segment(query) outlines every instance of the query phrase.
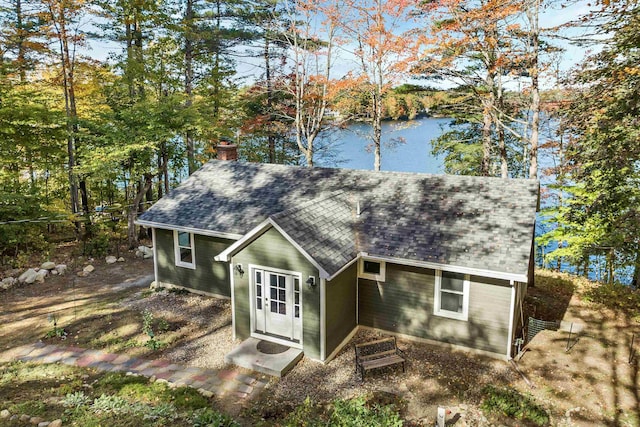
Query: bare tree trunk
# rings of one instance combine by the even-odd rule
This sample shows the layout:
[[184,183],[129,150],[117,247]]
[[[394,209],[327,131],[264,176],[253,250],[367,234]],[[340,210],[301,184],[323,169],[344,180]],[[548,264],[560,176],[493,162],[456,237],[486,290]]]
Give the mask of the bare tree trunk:
[[25,44],[26,38],[25,33],[25,29],[23,23],[23,17],[22,4],[21,0],[16,0],[15,6],[16,18],[17,42],[17,61],[19,69],[20,83],[26,83],[26,65]]
[[164,188],[163,181],[164,174],[163,173],[163,152],[165,148],[165,144],[164,142],[160,144],[160,150],[157,154],[157,166],[159,174],[156,189],[157,187],[158,200],[163,197],[163,192]]
[[166,195],[170,191],[170,187],[168,167],[169,158],[167,150],[166,144],[163,144],[162,149],[162,175],[163,177],[164,191]]
[[[188,110],[192,105],[192,98],[194,74],[193,73],[193,57],[194,51],[192,38],[193,34],[194,13],[193,8],[193,0],[186,0],[185,21],[185,41],[184,48],[185,70],[185,85],[184,89],[186,97],[185,106]],[[185,134],[187,153],[188,172],[190,176],[196,170],[195,159],[195,153],[194,141],[192,131],[188,129]]]
[[268,117],[267,135],[268,149],[268,163],[276,163],[276,141],[272,131],[273,113],[273,88],[270,58],[270,35],[268,31],[265,35],[264,54],[265,68],[266,90],[267,99],[266,100],[266,106]]
[[[492,117],[493,103],[492,99],[483,100],[483,114],[482,145],[481,176],[489,176],[490,163],[491,159],[492,131],[492,126],[493,122]],[[493,98],[491,92],[487,97]]]
[[[220,101],[221,82],[220,73],[220,48],[215,49],[214,56],[214,69],[213,92],[213,116],[216,121],[219,117]],[[220,37],[221,31],[221,22],[222,18],[221,9],[221,0],[215,0],[216,14],[216,31],[217,37]]]
[[[71,212],[74,216],[79,212],[78,189],[77,178],[75,173],[76,161],[76,146],[77,112],[76,108],[72,65],[69,53],[68,34],[66,24],[66,18],[63,7],[58,4],[59,10],[54,10],[54,5],[50,3],[48,6],[51,19],[57,33],[60,55],[60,64],[62,68],[63,88],[65,103],[65,107],[67,138],[68,174]],[[79,238],[81,234],[81,225],[79,221],[75,220],[76,232]]]
[[505,138],[505,130],[503,124],[504,99],[503,94],[502,77],[500,73],[498,73],[497,82],[497,88],[496,99],[498,119],[497,121],[498,141],[500,153],[501,171],[501,176],[504,180],[509,177],[508,166],[508,157]]
[[372,97],[373,105],[373,112],[374,114],[372,118],[374,151],[374,171],[381,171],[381,138],[382,132],[381,128],[382,114],[382,108],[381,91],[376,87]]
[[133,201],[129,208],[128,217],[128,237],[129,249],[133,249],[137,247],[139,242],[138,236],[136,230],[135,221],[137,217],[138,207],[147,191],[151,187],[152,183],[152,176],[149,174],[145,174],[144,179],[144,183],[138,189],[136,196]]
[[532,95],[530,108],[532,112],[532,117],[530,143],[530,158],[529,179],[537,179],[538,173],[538,156],[539,134],[540,101],[539,84],[539,12],[540,0],[532,0],[532,8],[528,9],[527,13],[530,23],[530,37],[532,45],[531,48],[531,67],[530,71],[532,86]]
[[633,288],[637,290],[640,289],[640,252],[639,250],[636,254],[636,259],[635,259],[633,276],[631,284]]

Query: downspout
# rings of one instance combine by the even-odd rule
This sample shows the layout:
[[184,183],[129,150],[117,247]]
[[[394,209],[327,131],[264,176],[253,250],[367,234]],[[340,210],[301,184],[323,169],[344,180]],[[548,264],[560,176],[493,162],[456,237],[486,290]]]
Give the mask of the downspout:
[[230,279],[231,303],[232,325],[232,339],[235,341],[237,337],[236,330],[235,302],[235,295],[234,290],[235,286],[234,279],[233,258],[231,258],[229,263]]
[[152,228],[152,241],[153,247],[154,269],[154,280],[157,288],[159,286],[158,279],[158,262],[157,249],[156,228]]
[[507,360],[512,359],[511,354],[512,345],[513,341],[513,333],[515,312],[516,282],[512,280],[510,281],[511,289],[511,294],[510,311],[509,324],[508,339],[506,352]]

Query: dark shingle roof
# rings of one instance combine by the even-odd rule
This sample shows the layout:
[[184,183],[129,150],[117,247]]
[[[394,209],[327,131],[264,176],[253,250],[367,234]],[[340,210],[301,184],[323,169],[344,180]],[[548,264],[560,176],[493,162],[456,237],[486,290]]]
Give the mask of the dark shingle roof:
[[[446,264],[499,272],[527,275],[538,196],[538,181],[493,178],[317,168],[305,168],[268,164],[210,161],[141,216],[139,221],[172,226],[188,227],[205,231],[242,235],[270,217],[329,273],[333,273],[362,251],[372,255]],[[355,213],[358,201],[362,211],[360,217]]]
[[346,192],[338,191],[325,198],[304,203],[302,206],[285,211],[270,217],[274,222],[297,243],[321,266],[331,275],[336,272],[358,255],[355,235],[357,228],[356,213],[351,198]]

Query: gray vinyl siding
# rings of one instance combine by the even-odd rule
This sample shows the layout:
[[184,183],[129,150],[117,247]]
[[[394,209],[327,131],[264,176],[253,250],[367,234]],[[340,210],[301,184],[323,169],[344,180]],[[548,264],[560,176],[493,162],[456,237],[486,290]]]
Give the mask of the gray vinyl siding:
[[366,326],[491,352],[502,354],[506,354],[507,348],[510,313],[511,288],[508,281],[471,276],[468,320],[464,321],[433,315],[435,270],[386,263],[386,281],[382,282],[360,279],[358,292],[359,304],[359,324]]
[[[302,273],[302,331],[303,350],[306,356],[316,359],[320,359],[320,291],[318,270],[292,245],[274,228],[270,228],[232,258],[233,265],[242,264],[245,274],[241,276],[234,271],[235,328],[237,336],[242,339],[250,336],[250,303],[249,282],[250,277],[249,264]],[[313,276],[318,285],[310,289],[305,283],[309,276]]]
[[156,240],[157,266],[158,281],[226,297],[232,296],[230,290],[229,263],[214,261],[214,257],[232,244],[233,240],[223,239],[199,235],[194,235],[195,255],[195,269],[180,267],[175,265],[174,232],[171,230],[155,229]]
[[355,262],[337,277],[330,281],[326,281],[326,356],[329,356],[357,325],[356,312],[357,290],[357,262]]

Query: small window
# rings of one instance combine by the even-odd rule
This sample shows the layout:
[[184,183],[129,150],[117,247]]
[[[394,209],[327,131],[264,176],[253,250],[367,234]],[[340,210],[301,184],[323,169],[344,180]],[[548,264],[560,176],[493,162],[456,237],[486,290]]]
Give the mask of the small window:
[[440,316],[461,320],[468,321],[469,287],[469,276],[464,274],[444,271],[436,271],[435,285],[434,314]]
[[184,267],[188,268],[195,269],[194,236],[192,233],[178,231],[174,231],[175,261],[176,266]]
[[360,259],[359,266],[359,277],[370,280],[381,281],[385,281],[385,262],[367,259]]

